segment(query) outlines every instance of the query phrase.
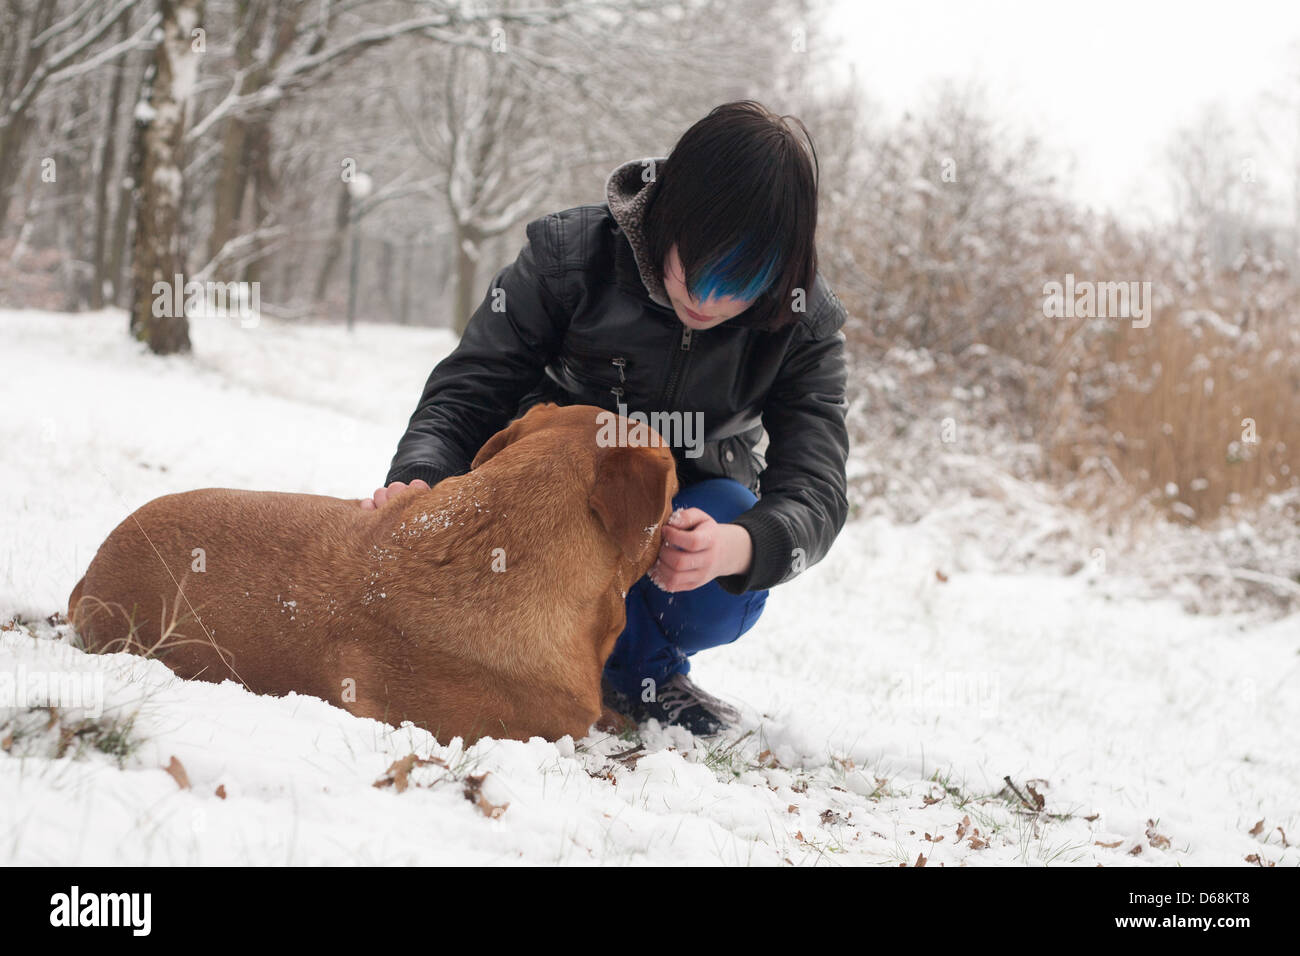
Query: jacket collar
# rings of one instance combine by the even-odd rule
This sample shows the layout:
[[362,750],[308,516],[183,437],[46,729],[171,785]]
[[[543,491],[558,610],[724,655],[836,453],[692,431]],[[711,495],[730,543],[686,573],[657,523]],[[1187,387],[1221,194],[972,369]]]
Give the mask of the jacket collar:
[[653,302],[666,308],[673,308],[663,285],[650,264],[643,227],[645,210],[657,184],[655,175],[666,159],[650,157],[623,163],[610,174],[605,187],[607,203],[611,213],[627,241],[627,250],[620,245],[619,252],[624,254],[622,265],[623,278],[630,278],[626,252],[630,251],[642,286]]

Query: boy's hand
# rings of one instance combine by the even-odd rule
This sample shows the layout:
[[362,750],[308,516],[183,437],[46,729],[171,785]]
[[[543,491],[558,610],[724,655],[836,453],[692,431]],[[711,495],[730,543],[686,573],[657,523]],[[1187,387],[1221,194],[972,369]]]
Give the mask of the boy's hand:
[[657,560],[648,573],[652,581],[665,592],[693,590],[717,577],[748,572],[752,558],[752,540],[748,532],[739,525],[718,523],[704,511],[694,508],[674,510],[663,530],[663,544]]
[[382,506],[392,498],[409,490],[422,489],[427,490],[431,487],[422,479],[416,479],[408,484],[404,482],[394,482],[385,487],[377,488],[372,498],[360,500],[360,507],[365,510],[374,510]]

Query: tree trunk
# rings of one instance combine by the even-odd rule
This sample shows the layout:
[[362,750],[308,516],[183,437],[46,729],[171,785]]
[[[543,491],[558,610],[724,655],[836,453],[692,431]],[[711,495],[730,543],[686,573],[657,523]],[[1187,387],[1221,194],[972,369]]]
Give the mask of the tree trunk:
[[411,291],[415,246],[417,241],[415,237],[411,237],[402,245],[402,281],[398,319],[399,323],[403,325],[409,324],[410,318]]
[[[0,228],[3,228],[14,192],[14,184],[20,180],[21,166],[26,141],[33,126],[29,104],[27,109],[0,117]],[[42,50],[29,41],[49,28],[54,20],[56,4],[52,2],[39,4],[29,37],[27,52],[17,76],[17,80],[12,89],[21,90],[39,67]]]
[[[184,184],[182,155],[186,107],[198,68],[197,55],[191,45],[191,31],[199,26],[204,0],[159,0],[163,35],[154,52],[153,78],[140,122],[144,123],[140,168],[136,177],[138,195],[132,272],[133,290],[130,333],[157,354],[188,352],[191,347],[183,304],[184,260],[181,250],[181,205]],[[167,291],[157,296],[154,290],[156,283],[165,283]],[[181,276],[182,289],[172,287]],[[172,307],[179,298],[182,308]]]
[[[95,215],[92,266],[92,282],[90,292],[90,308],[101,309],[105,306],[105,287],[110,281],[107,259],[107,245],[110,214],[109,198],[109,186],[116,174],[116,143],[121,96],[127,64],[123,61],[114,65],[104,123],[104,138],[100,150],[98,174],[95,185],[94,209]],[[124,40],[129,35],[130,17],[124,14],[120,22],[119,37]]]
[[475,297],[475,285],[479,250],[474,242],[463,229],[457,229],[455,255],[455,281],[453,315],[453,327],[458,337],[462,335],[476,306]]
[[214,190],[212,221],[206,256],[209,261],[216,257],[227,241],[237,233],[237,224],[241,213],[247,181],[246,138],[246,125],[240,118],[231,118],[225,122],[222,140],[221,164]]

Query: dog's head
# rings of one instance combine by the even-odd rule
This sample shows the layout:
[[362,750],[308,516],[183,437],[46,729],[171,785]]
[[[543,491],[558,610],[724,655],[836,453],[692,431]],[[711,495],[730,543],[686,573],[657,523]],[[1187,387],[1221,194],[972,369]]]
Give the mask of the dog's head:
[[650,427],[593,406],[537,405],[488,440],[476,455],[471,467],[476,470],[509,447],[531,455],[564,454],[579,473],[590,510],[637,575],[645,574],[657,554],[664,522],[670,513],[672,500],[678,489],[674,459],[662,437]]

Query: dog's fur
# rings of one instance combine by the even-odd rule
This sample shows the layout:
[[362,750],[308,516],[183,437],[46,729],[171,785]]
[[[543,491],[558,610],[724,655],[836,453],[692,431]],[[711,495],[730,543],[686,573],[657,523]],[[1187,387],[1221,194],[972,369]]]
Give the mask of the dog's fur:
[[181,677],[238,681],[256,693],[314,695],[363,716],[395,723],[409,719],[440,738],[583,736],[601,715],[601,670],[625,624],[625,593],[655,560],[677,485],[671,452],[643,425],[628,424],[629,447],[598,447],[598,412],[593,406],[537,406],[484,444],[468,473],[398,497],[376,510],[362,510],[358,499],[209,488],[161,497],[140,508],[109,535],[70,597],[69,617],[90,651],[154,654]]

